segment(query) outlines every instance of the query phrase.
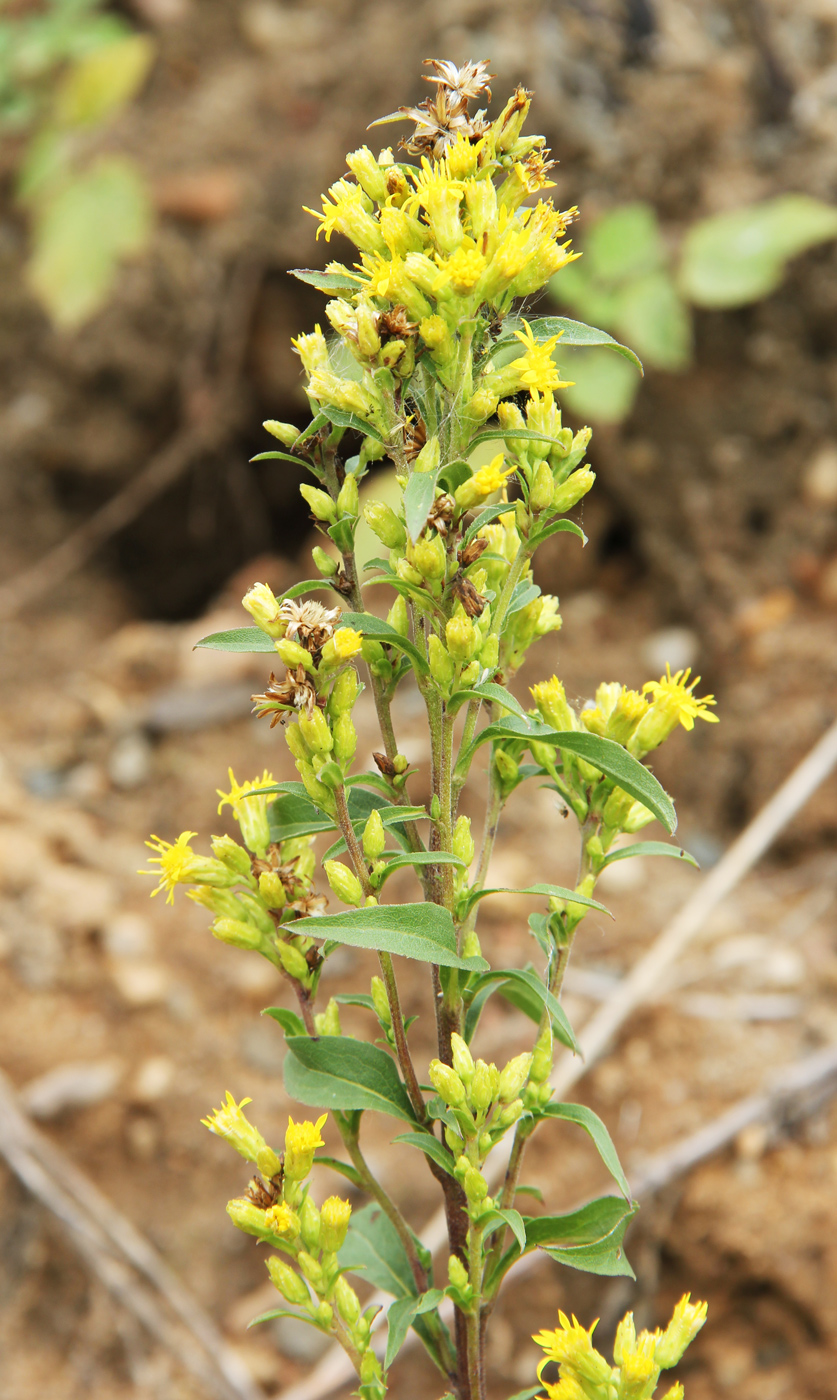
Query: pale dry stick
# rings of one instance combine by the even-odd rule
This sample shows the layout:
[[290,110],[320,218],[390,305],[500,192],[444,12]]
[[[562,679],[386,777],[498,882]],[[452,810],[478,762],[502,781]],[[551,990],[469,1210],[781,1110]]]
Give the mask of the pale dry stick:
[[[32,1124],[20,1106],[10,1082],[0,1072],[0,1154],[32,1193],[68,1226],[77,1245],[110,1290],[197,1375],[226,1400],[259,1400],[261,1393],[240,1358],[229,1348],[213,1322],[145,1237],[131,1224],[78,1168]],[[184,1335],[165,1319],[151,1296],[140,1289],[123,1261],[127,1261],[155,1287],[201,1347],[188,1344],[188,1356],[184,1350]]]
[[[707,918],[754,866],[784,828],[837,766],[837,725],[835,721],[737,839],[628,974],[583,1027],[578,1037],[583,1059],[566,1054],[558,1063],[551,1079],[557,1094],[565,1094],[600,1059],[613,1037],[634,1010],[652,995],[660,978],[703,927]],[[350,1379],[353,1374],[343,1352],[333,1347],[306,1380],[281,1392],[277,1400],[321,1400]],[[420,1234],[424,1245],[435,1253],[447,1239],[444,1211],[437,1211]],[[484,1170],[492,1190],[505,1173],[505,1160],[488,1161]],[[370,1301],[384,1308],[390,1300],[387,1294],[378,1294]],[[383,1311],[375,1322],[383,1326]]]

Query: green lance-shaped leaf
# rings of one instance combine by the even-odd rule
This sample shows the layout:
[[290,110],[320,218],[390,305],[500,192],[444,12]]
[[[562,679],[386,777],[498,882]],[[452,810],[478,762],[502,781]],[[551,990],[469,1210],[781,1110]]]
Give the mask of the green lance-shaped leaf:
[[480,1220],[489,1234],[502,1226],[509,1226],[521,1251],[525,1250],[526,1240],[526,1228],[523,1218],[517,1210],[512,1208],[505,1208],[492,1211]]
[[288,1036],[284,1069],[285,1087],[291,1097],[310,1107],[344,1111],[373,1109],[411,1123],[415,1121],[408,1097],[392,1059],[381,1047],[344,1036],[328,1036],[320,1038]]
[[507,691],[504,687],[492,682],[486,682],[470,689],[455,692],[447,703],[446,708],[449,714],[455,714],[463,704],[472,700],[480,700],[501,705],[516,715],[528,724],[529,718],[518,700]]
[[261,1014],[269,1016],[279,1024],[287,1036],[302,1036],[306,1035],[306,1029],[303,1021],[297,1014],[288,1009],[280,1007],[271,1007],[264,1010]]
[[684,849],[663,842],[643,841],[616,848],[608,853],[603,863],[603,868],[617,861],[626,859],[636,856],[667,856],[682,860],[698,869],[701,869],[696,859]]
[[544,1008],[548,1010],[556,1036],[560,1042],[579,1055],[581,1051],[569,1021],[560,1003],[532,968],[520,969],[492,970],[484,974],[473,984],[469,986],[469,997],[473,994],[466,1016],[465,1039],[470,1043],[486,1000],[495,990],[535,1022],[539,1024]]
[[684,241],[679,277],[680,291],[692,302],[702,307],[725,308],[745,305],[769,295],[778,287],[784,275],[786,262],[808,248],[837,236],[837,209],[803,194],[787,194],[770,200],[713,216],[694,225]]
[[587,536],[577,523],[569,519],[563,517],[553,521],[539,529],[531,535],[528,542],[530,551],[534,551],[547,539],[557,533],[564,532],[573,534],[582,540],[584,546],[587,542]]
[[299,920],[287,926],[290,931],[319,939],[326,938],[352,946],[390,953],[437,965],[458,968],[470,971],[482,971],[486,965],[482,958],[462,958],[456,952],[456,931],[450,911],[431,903],[375,906],[352,910],[337,914]]
[[521,888],[513,887],[493,887],[469,891],[465,909],[469,911],[477,901],[497,893],[511,893],[528,896],[537,895],[569,901],[593,908],[612,917],[609,910],[602,904],[565,887],[546,883],[541,883]]
[[451,853],[422,851],[415,853],[411,852],[396,856],[389,860],[385,870],[381,872],[379,887],[382,887],[389,877],[399,869],[410,866],[418,868],[442,864],[449,864],[465,869],[465,863],[460,859]]
[[574,1123],[583,1128],[590,1136],[604,1164],[629,1202],[632,1198],[629,1184],[608,1131],[601,1119],[587,1106],[575,1103],[550,1103],[536,1111],[538,1117],[561,1120]]
[[429,1132],[403,1134],[394,1138],[393,1142],[412,1146],[421,1151],[450,1175],[453,1175],[455,1163],[452,1155],[439,1139]]
[[427,472],[413,472],[404,491],[404,506],[406,527],[412,541],[416,542],[426,523],[429,512],[434,500],[436,484],[439,473],[438,470]]
[[288,274],[306,284],[312,286],[333,296],[344,294],[356,294],[362,284],[360,279],[352,279],[341,273],[323,271],[308,269],[290,269]]
[[526,1219],[527,1251],[534,1247],[540,1248],[556,1261],[586,1272],[607,1276],[635,1276],[623,1250],[624,1233],[638,1208],[617,1197],[602,1197],[567,1215]]
[[323,429],[329,426],[329,420],[322,411],[316,413],[310,424],[302,432],[295,442],[295,447],[298,448],[304,443]]
[[327,420],[335,426],[345,429],[351,429],[365,436],[369,436],[381,443],[385,443],[385,438],[378,428],[351,412],[337,408],[331,405],[321,404],[320,410]]
[[324,815],[305,797],[289,794],[280,797],[268,807],[268,814],[271,842],[278,842],[319,833],[336,830],[336,823],[328,817]]
[[429,669],[427,662],[418,649],[408,638],[404,638],[397,630],[384,621],[368,613],[344,612],[340,625],[355,629],[364,636],[403,651],[421,673],[428,673]]
[[340,1269],[360,1272],[367,1282],[397,1298],[417,1298],[417,1290],[409,1260],[401,1240],[393,1225],[377,1204],[373,1203],[352,1214],[347,1237],[338,1255]]
[[257,627],[245,627],[216,633],[203,638],[195,644],[196,648],[202,648],[228,652],[245,653],[271,653],[276,654],[273,639]]
[[248,460],[252,463],[268,460],[281,460],[286,461],[300,467],[307,468],[309,465],[303,458],[294,456],[288,453],[277,450],[268,450],[259,453]]
[[463,537],[463,546],[467,544],[482,528],[503,514],[508,514],[514,507],[513,503],[501,502],[482,509],[469,527]]
[[418,1297],[398,1298],[390,1307],[387,1314],[388,1328],[387,1344],[383,1367],[387,1369],[392,1365],[406,1338],[408,1330],[423,1313],[434,1310],[445,1295],[438,1289],[433,1289]]
[[[643,373],[642,361],[630,348],[617,341],[605,331],[572,319],[563,317],[547,317],[534,319],[529,324],[532,334],[538,342],[543,342],[560,333],[561,339],[555,351],[556,356],[560,356],[561,348],[566,345],[591,347],[604,346],[614,350],[634,364]],[[512,346],[521,344],[516,337],[504,336],[494,347],[495,352],[500,346]],[[525,436],[516,430],[508,436]]]

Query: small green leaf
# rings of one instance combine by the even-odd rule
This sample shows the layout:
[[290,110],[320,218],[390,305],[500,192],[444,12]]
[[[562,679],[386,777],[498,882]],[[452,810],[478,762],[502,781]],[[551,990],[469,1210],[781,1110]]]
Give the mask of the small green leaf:
[[514,507],[507,502],[501,502],[490,506],[480,511],[463,536],[463,546],[467,544],[482,528],[501,515],[508,513]]
[[285,1308],[274,1308],[263,1313],[251,1320],[247,1325],[247,1329],[251,1328],[261,1323],[278,1319],[284,1317],[289,1317],[299,1322],[310,1323],[310,1318],[300,1312]]
[[606,1276],[635,1276],[622,1247],[625,1232],[637,1209],[616,1197],[603,1197],[568,1215],[540,1217],[526,1220],[527,1250],[537,1246],[558,1262],[583,1271]]
[[429,512],[434,500],[438,472],[423,472],[413,471],[404,490],[404,506],[406,527],[411,540],[415,543],[425,526]]
[[483,970],[484,959],[474,958],[463,959],[456,953],[456,932],[452,917],[446,909],[431,903],[416,903],[403,905],[381,905],[296,921],[286,927],[291,931],[316,938],[328,938],[352,946],[387,952],[437,965],[472,970]]
[[[502,443],[506,437],[530,441],[545,442],[553,445],[560,446],[556,439],[548,435],[533,429],[525,428],[516,428],[512,431],[504,431],[498,427],[480,432],[469,442],[467,450],[470,456],[476,448],[484,443]],[[504,507],[504,511],[513,510],[514,506],[507,503]]]
[[372,1109],[412,1123],[415,1119],[408,1097],[393,1061],[387,1053],[378,1046],[344,1036],[326,1036],[319,1039],[303,1037],[287,1037],[287,1053],[284,1065],[285,1086],[289,1096],[310,1107],[347,1111]]
[[701,220],[690,229],[683,246],[679,278],[680,290],[687,299],[702,307],[723,308],[742,306],[767,296],[778,287],[784,275],[786,262],[807,249],[837,236],[837,210],[805,194],[787,194],[763,202]]
[[409,639],[402,636],[391,625],[369,613],[344,612],[342,619],[341,626],[353,628],[364,636],[403,651],[410,659],[418,671],[425,675],[429,670],[428,664],[417,648]]
[[398,1136],[393,1139],[393,1143],[400,1143],[412,1146],[423,1152],[449,1174],[453,1175],[455,1165],[453,1156],[443,1144],[434,1136],[430,1133],[410,1133]]
[[500,705],[509,711],[517,715],[528,724],[529,718],[518,700],[504,687],[492,682],[485,682],[471,689],[455,692],[445,706],[449,714],[455,714],[463,704],[472,700],[482,700]]
[[606,282],[627,282],[653,272],[665,264],[665,249],[656,213],[652,206],[643,202],[637,201],[616,206],[599,217],[584,240],[584,262],[588,264],[594,276]]
[[700,870],[698,862],[692,855],[683,849],[663,842],[648,841],[633,843],[615,849],[608,853],[603,863],[603,868],[617,861],[637,856],[668,856],[683,860]]
[[587,542],[587,536],[578,524],[571,520],[563,517],[547,524],[536,531],[530,536],[529,548],[533,550],[538,547],[547,539],[560,532],[572,533],[582,540],[584,546]]
[[312,437],[328,426],[329,420],[322,411],[316,413],[308,427],[301,432],[300,436],[296,439],[295,446],[297,448],[301,446]]
[[345,429],[351,429],[365,436],[369,436],[381,443],[385,443],[385,439],[378,428],[350,412],[323,403],[319,408],[322,415],[335,426]]
[[350,279],[343,274],[331,272],[307,269],[290,269],[288,274],[306,284],[328,293],[333,296],[343,293],[355,295],[360,289],[362,285],[360,280]]
[[574,754],[593,765],[651,811],[671,835],[677,828],[677,819],[673,803],[652,773],[617,742],[590,733],[574,731],[570,732],[555,732],[545,741]]
[[457,488],[472,476],[472,469],[469,463],[461,459],[457,460],[446,465],[439,473],[438,482],[448,493],[454,494]]
[[387,1314],[388,1326],[388,1334],[384,1365],[385,1370],[391,1366],[404,1343],[409,1327],[414,1324],[416,1318],[423,1314],[436,1308],[444,1296],[440,1289],[432,1289],[420,1296],[397,1299],[390,1307]]
[[508,604],[507,616],[513,615],[541,596],[540,586],[526,580],[521,580],[514,590]]
[[536,895],[565,900],[595,909],[612,917],[609,910],[602,904],[565,887],[543,883],[520,888],[512,887],[493,887],[469,891],[467,903],[468,912],[476,901],[497,893],[511,893],[523,896]]
[[363,1179],[358,1171],[352,1166],[330,1156],[318,1155],[316,1159],[318,1167],[327,1167],[348,1180],[359,1189],[363,1189]]
[[477,997],[486,986],[494,986],[508,1000],[537,1024],[541,1018],[544,1008],[548,1010],[557,1038],[577,1055],[582,1053],[568,1019],[559,1001],[531,968],[520,969],[492,970],[480,977],[473,988]]
[[267,460],[282,460],[304,468],[309,464],[303,459],[292,455],[288,453],[275,450],[269,450],[257,454],[248,460],[252,463]]
[[395,1228],[375,1202],[353,1212],[346,1240],[337,1257],[341,1270],[360,1272],[367,1282],[397,1298],[417,1297],[416,1284],[407,1254]]
[[443,864],[457,865],[462,869],[466,868],[462,860],[451,853],[424,851],[415,853],[411,852],[395,856],[389,861],[385,870],[381,872],[380,881],[380,888],[386,882],[390,875],[399,869],[409,866],[417,868]]
[[526,1229],[523,1218],[517,1210],[512,1208],[491,1210],[483,1219],[489,1231],[502,1225],[507,1225],[511,1230],[522,1253],[526,1245]]
[[280,797],[268,807],[271,842],[278,842],[336,829],[336,823],[330,818],[324,815],[305,797],[290,794]]
[[692,318],[688,307],[679,294],[668,271],[655,271],[630,282],[619,295],[618,328],[622,334],[636,344],[647,364],[672,372],[684,370],[692,359]]
[[633,365],[602,348],[595,348],[585,351],[571,349],[562,353],[561,370],[563,377],[571,382],[571,386],[559,391],[560,400],[581,422],[603,423],[620,422],[630,412],[640,387],[640,380]]
[[289,1009],[278,1007],[272,1007],[264,1010],[261,1014],[270,1016],[282,1027],[286,1035],[297,1036],[304,1036],[307,1030],[301,1018]]
[[590,1109],[584,1105],[573,1103],[550,1103],[536,1111],[538,1117],[563,1120],[574,1123],[583,1128],[590,1136],[603,1162],[623,1193],[627,1201],[631,1201],[632,1197],[629,1183],[620,1162],[614,1145],[607,1129],[601,1119]]
[[195,649],[202,648],[228,652],[247,653],[275,653],[274,640],[257,627],[245,627],[218,632],[201,639],[195,645]]

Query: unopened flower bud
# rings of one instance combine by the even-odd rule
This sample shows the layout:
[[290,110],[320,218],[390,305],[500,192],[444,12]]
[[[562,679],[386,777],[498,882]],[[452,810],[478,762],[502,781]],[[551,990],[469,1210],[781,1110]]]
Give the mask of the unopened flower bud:
[[462,950],[462,956],[465,958],[482,957],[482,952],[480,942],[477,934],[475,930],[469,930],[464,940]]
[[284,636],[287,624],[279,615],[279,604],[273,592],[267,584],[255,583],[242,598],[242,605],[251,615],[259,628],[275,639]]
[[310,969],[304,956],[296,946],[288,942],[280,940],[277,946],[280,960],[285,971],[290,977],[299,982],[304,982],[310,976]]
[[341,1249],[347,1234],[352,1208],[349,1202],[336,1196],[330,1196],[324,1203],[321,1209],[321,1224],[320,1245],[324,1251],[336,1253]]
[[312,514],[319,521],[333,524],[337,518],[337,507],[331,497],[324,491],[307,483],[303,483],[300,487],[300,493],[308,504]]
[[498,1085],[497,1096],[500,1103],[505,1105],[518,1097],[528,1077],[531,1068],[533,1057],[531,1053],[523,1053],[510,1060],[500,1073]]
[[485,1199],[488,1193],[488,1184],[484,1176],[474,1167],[469,1165],[463,1179],[462,1184],[469,1205],[477,1205]]
[[300,1268],[308,1281],[316,1290],[324,1284],[323,1271],[320,1263],[316,1260],[306,1251],[301,1251],[297,1257]]
[[306,1250],[311,1254],[319,1248],[321,1227],[320,1212],[310,1195],[306,1196],[299,1210],[300,1228],[300,1236]]
[[281,880],[277,873],[273,871],[261,872],[259,879],[259,892],[268,908],[278,910],[283,908],[287,900],[286,892]]
[[510,791],[517,783],[519,779],[519,767],[515,759],[503,749],[498,747],[493,756],[494,765],[504,792]]
[[362,355],[368,359],[374,358],[381,351],[381,341],[378,329],[379,316],[370,302],[364,300],[358,305],[356,313],[357,339],[358,347]]
[[289,449],[293,446],[300,434],[300,430],[295,425],[275,420],[265,420],[262,425],[264,429]]
[[310,751],[314,754],[329,754],[334,747],[334,740],[323,712],[316,706],[310,715],[304,710],[300,711],[298,723],[301,732]]
[[335,1286],[334,1295],[334,1301],[338,1314],[347,1325],[351,1327],[356,1323],[360,1316],[360,1302],[356,1293],[344,1276],[340,1275]]
[[399,593],[387,615],[387,621],[401,636],[409,638],[410,633],[409,619],[406,602],[403,596]]
[[362,841],[364,854],[369,862],[379,859],[383,853],[386,845],[386,835],[379,812],[376,808],[370,814],[365,825]]
[[335,999],[331,998],[328,1003],[325,1011],[315,1016],[315,1026],[319,1036],[333,1036],[342,1034],[340,1020],[339,1005]]
[[453,659],[461,665],[467,665],[473,656],[478,642],[478,638],[473,623],[467,615],[462,613],[451,618],[446,625],[446,638],[447,648]]
[[531,691],[541,717],[544,722],[559,732],[571,731],[576,728],[576,719],[566,699],[564,686],[554,675],[550,680],[535,685]]
[[371,980],[371,995],[375,1010],[379,1020],[384,1028],[389,1028],[392,1023],[390,1006],[384,982],[379,976],[373,976]]
[[264,941],[264,934],[253,924],[236,919],[228,918],[218,918],[213,922],[211,929],[213,936],[229,945],[245,949],[261,951]]
[[465,1266],[459,1257],[455,1255],[450,1255],[448,1262],[448,1275],[451,1285],[461,1293],[465,1293],[470,1287],[469,1277]]
[[595,474],[588,466],[573,472],[569,478],[555,489],[552,504],[553,510],[560,512],[569,511],[592,487],[595,481]]
[[357,656],[361,652],[363,645],[363,638],[360,633],[350,627],[340,627],[326,643],[322,650],[320,668],[321,672],[334,669]]
[[388,549],[401,549],[406,542],[406,531],[404,526],[391,508],[383,501],[374,500],[368,502],[364,505],[363,512],[364,517],[371,529]]
[[430,580],[438,580],[444,578],[446,570],[447,560],[444,542],[439,534],[433,533],[432,537],[421,537],[412,549],[412,563],[423,578]]
[[461,1079],[454,1070],[437,1059],[433,1059],[428,1067],[428,1071],[431,1082],[445,1103],[452,1107],[465,1106],[467,1099],[466,1090]]
[[212,837],[211,844],[213,855],[232,871],[243,877],[251,876],[251,855],[231,837],[225,835]]
[[553,1035],[551,1027],[547,1026],[540,1034],[536,1043],[532,1057],[532,1062],[529,1073],[529,1079],[531,1083],[538,1085],[542,1084],[548,1079],[551,1072],[553,1060]]
[[458,818],[454,830],[452,842],[453,854],[463,861],[466,866],[470,865],[474,857],[475,851],[475,844],[471,832],[471,823],[469,818],[463,815]]
[[356,876],[347,866],[336,860],[329,860],[324,862],[323,868],[330,886],[334,892],[345,904],[357,907],[363,903],[363,890]]
[[445,691],[449,691],[455,676],[455,668],[453,660],[442,642],[435,634],[431,634],[428,640],[428,650],[430,670],[434,681]]
[[358,516],[359,505],[357,478],[353,473],[347,474],[341,487],[337,499],[337,508],[339,516],[354,519]]
[[317,544],[312,550],[312,558],[316,568],[325,577],[335,577],[339,570],[339,566],[336,560]]
[[552,505],[555,492],[555,487],[552,473],[549,463],[541,460],[535,471],[529,498],[529,506],[532,512],[539,513],[546,510]]
[[479,663],[475,658],[463,671],[459,680],[464,688],[469,688],[475,684],[479,678],[481,668]]
[[475,1111],[483,1113],[488,1110],[496,1097],[499,1077],[495,1065],[490,1065],[480,1059],[476,1063],[469,1093],[470,1104]]
[[490,671],[496,670],[499,660],[499,637],[495,634],[488,637],[482,647],[479,654],[479,659],[482,667]]
[[327,1301],[321,1301],[313,1314],[313,1318],[320,1329],[326,1332],[330,1330],[333,1320],[333,1308]]
[[306,649],[293,639],[285,637],[275,641],[274,646],[279,656],[290,670],[300,666],[310,673],[314,668],[311,656]]
[[310,762],[312,754],[298,725],[292,724],[286,727],[285,732],[286,744],[294,759]]
[[474,1074],[474,1062],[466,1042],[456,1032],[451,1035],[451,1046],[454,1071],[466,1087],[470,1084]]
[[335,718],[341,713],[351,711],[360,692],[360,688],[356,671],[349,667],[339,673],[333,684],[327,707],[329,715]]
[[705,1323],[707,1312],[707,1304],[703,1302],[692,1304],[690,1300],[690,1294],[685,1294],[675,1307],[672,1317],[661,1338],[656,1344],[656,1365],[663,1369],[669,1369],[679,1362],[685,1351]]
[[524,1107],[523,1099],[516,1098],[502,1108],[496,1119],[496,1126],[502,1130],[505,1131],[515,1123],[523,1113]]
[[347,772],[353,760],[357,746],[357,733],[350,715],[347,711],[343,711],[337,717],[333,724],[334,756],[344,773]]
[[277,1254],[267,1259],[267,1268],[272,1282],[286,1301],[296,1306],[307,1306],[310,1301],[310,1293],[305,1283],[291,1266],[284,1262]]

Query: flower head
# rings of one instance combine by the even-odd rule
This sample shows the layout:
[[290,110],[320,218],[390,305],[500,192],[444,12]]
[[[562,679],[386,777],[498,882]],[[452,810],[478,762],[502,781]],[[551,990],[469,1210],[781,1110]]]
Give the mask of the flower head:
[[548,393],[560,388],[569,387],[568,382],[561,381],[557,368],[552,358],[552,351],[561,338],[562,332],[539,344],[528,323],[524,321],[524,331],[515,330],[514,334],[521,342],[525,348],[524,355],[513,361],[510,367],[517,370],[521,386],[532,392]]
[[278,722],[282,722],[288,712],[304,710],[312,715],[318,701],[318,695],[316,687],[308,676],[302,665],[287,671],[283,681],[278,681],[272,671],[265,692],[252,695],[251,699],[254,704],[254,711],[259,718],[271,716],[271,729]]
[[670,666],[666,665],[666,674],[658,681],[649,681],[643,687],[643,693],[652,693],[654,704],[676,713],[676,719],[685,729],[690,730],[694,727],[694,719],[699,718],[712,722],[718,722],[718,717],[708,712],[707,707],[716,705],[715,697],[709,695],[698,700],[692,693],[702,678],[698,676],[689,682],[691,667],[679,670],[672,676]]
[[321,1211],[321,1225],[320,1244],[323,1249],[335,1253],[340,1249],[345,1241],[352,1209],[350,1202],[332,1195],[323,1204]]
[[245,1097],[238,1105],[231,1093],[227,1090],[225,1102],[208,1117],[200,1121],[213,1133],[222,1138],[247,1160],[255,1163],[264,1176],[269,1179],[279,1172],[282,1164],[280,1158],[266,1143],[262,1135],[249,1121],[243,1112],[244,1106],[252,1101]]
[[284,599],[279,608],[279,615],[286,625],[286,636],[298,642],[312,653],[319,651],[327,640],[333,635],[335,623],[340,619],[340,609],[328,609],[316,601],[306,600],[301,603],[291,599]]
[[296,1123],[290,1117],[285,1137],[285,1154],[284,1163],[286,1179],[296,1181],[303,1180],[311,1170],[315,1149],[325,1145],[320,1134],[328,1115],[324,1114],[314,1123],[307,1121]]
[[174,844],[155,836],[145,843],[151,849],[158,853],[148,859],[150,864],[157,864],[160,868],[158,872],[142,871],[137,873],[159,876],[159,885],[152,892],[152,897],[164,889],[168,891],[166,903],[173,903],[175,885],[182,883],[206,884],[216,888],[225,888],[237,882],[238,876],[216,858],[199,856],[190,848],[189,841],[197,832],[183,831]]
[[258,856],[264,857],[271,840],[267,806],[275,800],[275,792],[262,790],[275,787],[276,779],[266,768],[260,779],[246,780],[242,785],[237,782],[232,767],[227,771],[231,786],[228,794],[219,789],[215,791],[221,799],[217,810],[219,815],[226,804],[230,805],[241,830],[245,845]]
[[455,500],[460,509],[467,510],[480,503],[505,485],[508,478],[516,469],[514,465],[503,470],[504,453],[500,452],[496,455],[489,464],[481,468],[470,478],[459,486],[455,493]]
[[265,1212],[265,1225],[276,1235],[294,1238],[298,1236],[300,1231],[300,1219],[286,1202],[282,1201],[275,1204]]
[[551,1361],[559,1363],[562,1368],[562,1375],[567,1374],[570,1378],[601,1385],[611,1379],[611,1367],[592,1345],[592,1335],[597,1323],[593,1323],[589,1330],[584,1329],[575,1317],[570,1321],[563,1312],[559,1312],[559,1328],[551,1332],[545,1330],[534,1336],[533,1340],[547,1353],[538,1370],[539,1379],[543,1368]]
[[426,59],[424,63],[435,70],[433,76],[423,75],[425,81],[437,83],[459,97],[471,99],[484,94],[486,99],[490,101],[491,95],[489,80],[493,75],[488,72],[488,61],[469,61],[459,67],[449,60]]

